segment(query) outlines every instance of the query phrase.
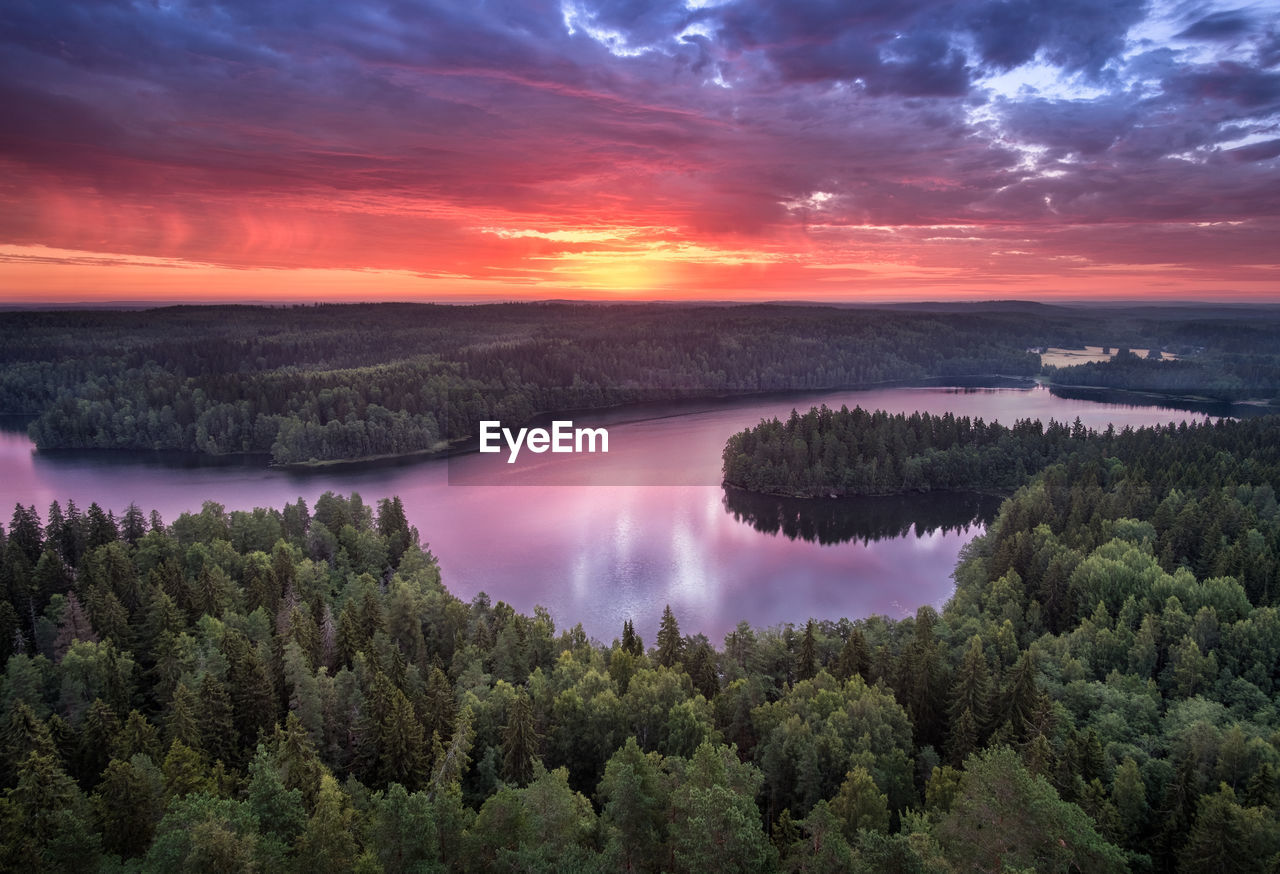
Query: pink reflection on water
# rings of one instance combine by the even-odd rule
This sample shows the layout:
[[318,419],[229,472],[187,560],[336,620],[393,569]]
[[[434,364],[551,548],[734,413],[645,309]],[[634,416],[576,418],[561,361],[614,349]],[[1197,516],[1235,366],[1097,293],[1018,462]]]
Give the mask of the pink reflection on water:
[[[952,592],[951,574],[959,551],[981,528],[825,545],[757,531],[726,512],[719,483],[720,453],[728,434],[766,418],[821,403],[901,411],[946,411],[1010,423],[1017,418],[1073,420],[1077,415],[1090,427],[1151,424],[1200,418],[1191,414],[1153,407],[1132,408],[1055,397],[1045,390],[898,389],[736,403],[666,418],[625,422],[625,411],[602,415],[619,450],[582,466],[582,456],[531,456],[535,464],[517,475],[522,486],[449,484],[492,457],[466,456],[394,466],[329,469],[300,475],[255,463],[206,466],[162,460],[145,453],[35,453],[25,434],[0,430],[0,507],[34,503],[43,518],[51,501],[73,498],[82,509],[93,501],[120,514],[130,502],[159,511],[167,522],[211,499],[231,510],[282,506],[301,497],[311,506],[324,491],[360,492],[367,502],[399,494],[410,520],[439,559],[446,586],[465,601],[482,591],[525,612],[544,604],[562,628],[580,622],[589,634],[606,642],[619,634],[624,620],[631,619],[651,644],[663,606],[670,603],[686,633],[703,632],[717,642],[742,619],[758,627],[821,618],[906,615],[922,604],[940,605]],[[553,485],[573,478],[600,485]]]

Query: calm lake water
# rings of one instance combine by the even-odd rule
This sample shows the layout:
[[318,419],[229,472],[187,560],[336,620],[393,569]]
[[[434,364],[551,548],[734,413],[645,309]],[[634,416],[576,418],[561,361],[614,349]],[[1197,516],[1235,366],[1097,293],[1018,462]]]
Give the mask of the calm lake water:
[[575,425],[607,425],[611,441],[608,455],[522,455],[513,466],[490,454],[298,472],[268,468],[259,460],[213,461],[155,453],[38,452],[22,430],[0,430],[0,507],[34,504],[43,516],[52,501],[72,498],[83,509],[93,500],[119,514],[131,501],[170,520],[210,499],[233,509],[282,506],[301,497],[311,506],[324,491],[358,492],[371,504],[383,496],[400,495],[410,521],[439,560],[447,588],[466,601],[482,591],[525,612],[546,605],[561,628],[581,622],[590,635],[607,643],[630,617],[650,644],[665,604],[670,604],[685,632],[704,632],[716,643],[742,619],[758,627],[818,618],[908,615],[922,604],[943,605],[953,589],[952,572],[960,547],[982,531],[999,502],[965,495],[938,495],[909,499],[852,499],[812,504],[724,492],[719,483],[722,446],[731,432],[820,403],[902,412],[952,413],[1009,423],[1018,418],[1075,420],[1097,429],[1198,419],[1201,415],[1155,406],[1128,406],[1059,397],[1040,387],[1028,389],[895,388],[615,411],[575,417]]

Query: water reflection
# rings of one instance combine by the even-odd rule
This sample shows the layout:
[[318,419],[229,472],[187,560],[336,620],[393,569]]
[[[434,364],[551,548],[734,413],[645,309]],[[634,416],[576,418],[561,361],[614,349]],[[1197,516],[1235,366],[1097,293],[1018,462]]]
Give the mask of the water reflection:
[[[1054,385],[1049,388],[1052,395],[1059,398],[1134,407],[1168,408],[1173,401],[1167,396],[1100,387]],[[1267,415],[1275,412],[1274,408],[1252,404],[1179,397],[1175,402],[1178,409],[1214,418],[1228,417],[1249,418]]]
[[941,605],[952,591],[951,573],[962,546],[978,533],[994,508],[975,496],[934,494],[921,498],[818,502],[801,507],[781,499],[725,495],[721,483],[721,453],[727,436],[762,420],[821,403],[903,412],[949,412],[1009,423],[1018,418],[1075,420],[1095,429],[1188,420],[1197,416],[1157,407],[1118,406],[1054,396],[1046,389],[889,388],[742,400],[663,412],[660,418],[638,419],[636,410],[604,411],[589,418],[608,427],[617,447],[586,466],[564,463],[506,472],[485,485],[461,485],[486,479],[470,471],[494,460],[475,453],[450,459],[413,459],[302,471],[268,468],[262,458],[210,458],[179,453],[36,451],[21,421],[0,422],[0,508],[34,504],[43,515],[51,501],[73,498],[82,509],[95,501],[119,514],[132,501],[170,521],[210,499],[232,510],[282,506],[302,498],[311,507],[324,491],[360,492],[369,503],[388,495],[401,495],[407,516],[439,559],[444,580],[452,592],[467,601],[481,591],[526,613],[545,605],[562,627],[581,621],[588,634],[607,641],[630,619],[649,642],[668,603],[686,632],[702,632],[717,640],[743,620],[759,627],[816,617],[910,615],[922,604]]
[[832,499],[808,499],[761,495],[726,486],[723,502],[726,512],[761,533],[781,534],[790,539],[833,545],[855,541],[863,543],[914,536],[918,538],[940,531],[944,534],[967,533],[974,527],[985,527],[995,517],[1001,498],[973,493],[935,492],[930,494],[880,497],[855,497]]

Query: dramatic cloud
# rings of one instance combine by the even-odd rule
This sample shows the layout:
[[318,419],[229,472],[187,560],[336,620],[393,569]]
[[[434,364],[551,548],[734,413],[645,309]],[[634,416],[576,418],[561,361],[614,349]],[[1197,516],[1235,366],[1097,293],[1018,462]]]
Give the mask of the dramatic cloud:
[[619,293],[647,296],[844,298],[948,295],[1227,294],[1276,297],[1280,193],[1280,17],[1274,4],[1048,0],[495,0],[491,2],[129,2],[45,0],[0,8],[0,293],[7,297],[272,296],[370,295],[473,298]]

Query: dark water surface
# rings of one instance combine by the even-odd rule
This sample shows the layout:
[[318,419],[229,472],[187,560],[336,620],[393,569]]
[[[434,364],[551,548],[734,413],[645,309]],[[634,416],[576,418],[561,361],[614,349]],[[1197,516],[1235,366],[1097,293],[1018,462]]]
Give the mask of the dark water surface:
[[51,501],[73,498],[82,509],[93,501],[120,514],[131,501],[169,521],[211,499],[231,510],[282,506],[301,497],[311,506],[324,491],[359,492],[369,504],[389,495],[401,495],[409,519],[438,558],[449,590],[467,600],[482,591],[527,613],[537,604],[548,607],[560,628],[581,622],[589,635],[608,642],[630,617],[650,644],[664,605],[670,604],[685,632],[703,632],[717,642],[742,619],[760,627],[808,619],[911,614],[920,604],[942,605],[953,589],[951,574],[960,548],[982,530],[998,503],[968,495],[806,502],[727,493],[719,486],[721,449],[731,432],[820,403],[904,412],[952,413],[1009,423],[1018,418],[1075,420],[1095,428],[1191,420],[1203,415],[1154,406],[1128,406],[1055,396],[1045,389],[895,388],[687,405],[658,416],[654,411],[617,410],[575,418],[576,425],[606,424],[611,437],[608,455],[524,455],[512,466],[501,456],[480,454],[299,472],[267,468],[264,459],[208,460],[180,454],[120,452],[38,452],[21,429],[0,429],[0,507],[34,504],[43,517]]

